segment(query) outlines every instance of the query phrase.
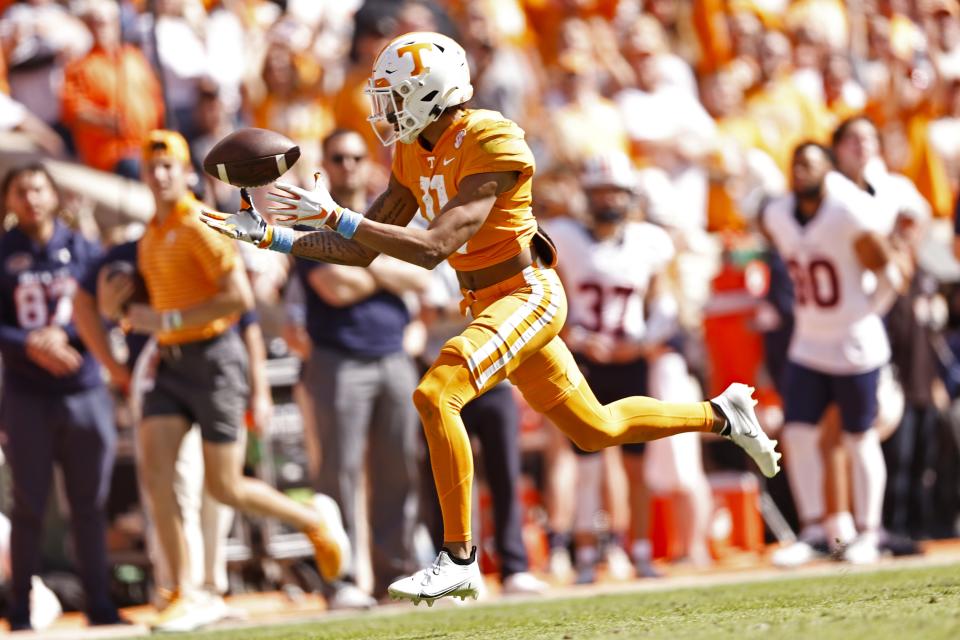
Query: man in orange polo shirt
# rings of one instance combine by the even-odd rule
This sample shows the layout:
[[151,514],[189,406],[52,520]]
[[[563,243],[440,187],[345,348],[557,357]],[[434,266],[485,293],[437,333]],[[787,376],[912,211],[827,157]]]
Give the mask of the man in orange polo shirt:
[[137,159],[141,140],[151,130],[163,124],[163,103],[160,84],[148,61],[136,47],[121,43],[117,3],[104,0],[95,0],[84,5],[80,15],[93,37],[94,45],[90,52],[65,67],[62,92],[62,119],[73,135],[79,157],[84,164],[103,171],[114,172],[134,179],[138,177]]
[[176,132],[158,130],[150,133],[143,146],[143,178],[156,199],[156,214],[141,238],[137,264],[148,289],[150,305],[131,304],[127,319],[133,331],[156,334],[161,356],[153,389],[145,394],[138,437],[143,459],[151,461],[140,468],[158,538],[177,588],[153,627],[163,631],[188,631],[212,622],[209,607],[202,606],[201,599],[186,588],[190,583],[188,554],[173,485],[175,465],[182,438],[195,422],[202,435],[206,488],[215,499],[237,509],[275,517],[303,530],[315,547],[318,566],[325,579],[331,580],[343,573],[350,549],[335,501],[319,495],[311,508],[288,498],[264,482],[241,475],[244,450],[237,441],[249,397],[247,352],[238,333],[230,330],[241,312],[252,307],[252,295],[243,265],[232,242],[203,227],[197,215],[200,205],[186,187],[191,163],[186,141]]

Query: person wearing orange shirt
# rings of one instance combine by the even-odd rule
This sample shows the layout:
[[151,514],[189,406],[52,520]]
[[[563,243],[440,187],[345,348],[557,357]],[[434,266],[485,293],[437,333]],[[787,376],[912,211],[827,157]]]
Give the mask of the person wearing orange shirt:
[[142,459],[150,462],[138,468],[161,548],[175,589],[153,626],[158,631],[189,631],[214,621],[218,611],[191,588],[190,562],[174,485],[176,464],[182,440],[194,423],[200,425],[205,486],[210,495],[225,506],[282,520],[303,531],[315,549],[317,565],[325,581],[338,578],[346,569],[351,548],[335,502],[327,496],[317,495],[310,506],[300,504],[260,480],[241,475],[244,451],[240,438],[249,396],[248,358],[241,336],[231,329],[242,312],[252,307],[252,292],[234,243],[206,229],[196,217],[201,205],[186,188],[191,161],[186,140],[174,131],[154,130],[143,142],[143,179],[155,197],[156,212],[139,242],[137,265],[149,295],[149,304],[131,304],[124,320],[134,332],[156,335],[159,357],[154,383],[142,400],[142,419],[137,436]]
[[139,179],[139,150],[141,141],[149,131],[163,125],[163,102],[159,83],[148,62],[135,46],[121,44],[117,3],[101,0],[94,0],[84,6],[82,17],[94,38],[94,46],[87,55],[65,67],[62,94],[62,119],[72,133],[79,158],[83,163],[100,170],[118,173],[132,179]]
[[350,54],[350,63],[342,86],[334,98],[332,106],[334,119],[338,126],[360,132],[375,159],[382,164],[389,166],[391,156],[379,143],[377,135],[368,124],[366,119],[371,109],[370,99],[364,92],[369,75],[369,70],[378,53],[389,41],[393,23],[390,16],[377,15],[372,7],[365,11],[361,9],[355,16],[355,29]]
[[[472,452],[460,411],[469,402],[505,379],[517,386],[531,407],[545,416],[583,450],[594,451],[613,445],[646,441],[685,432],[717,432],[746,449],[767,477],[777,474],[779,454],[756,422],[750,388],[736,383],[709,403],[670,403],[634,396],[604,406],[598,402],[559,334],[566,317],[566,297],[555,271],[556,249],[539,228],[531,210],[534,161],[521,128],[496,112],[465,108],[473,93],[465,51],[458,43],[441,34],[419,32],[398,36],[379,54],[367,89],[374,102],[373,124],[387,123],[393,127],[381,140],[386,146],[396,143],[390,184],[364,215],[337,205],[322,184],[312,192],[278,182],[280,192],[269,195],[278,224],[268,224],[251,205],[234,214],[203,211],[203,222],[223,234],[268,249],[326,262],[367,266],[380,252],[431,269],[446,259],[456,272],[463,295],[461,310],[473,318],[461,334],[448,340],[412,396],[423,423],[442,512],[445,544],[433,566],[393,583],[388,590],[394,598],[431,603],[441,597],[476,598],[483,587],[475,548],[471,544]],[[408,225],[419,210],[428,223],[427,229]],[[295,231],[285,225],[309,225],[315,231]]]
[[784,175],[788,174],[794,148],[803,137],[824,142],[829,134],[829,119],[823,105],[812,100],[799,89],[791,73],[790,56],[791,52],[789,40],[780,32],[771,31],[764,35],[760,47],[759,64],[760,80],[759,85],[749,92],[746,104],[748,115],[755,120],[761,133],[762,148],[771,155]]
[[[261,73],[265,91],[262,99],[252,107],[253,126],[280,132],[300,145],[303,161],[297,169],[316,166],[320,161],[320,141],[335,128],[331,108],[324,99],[317,95],[317,81],[311,81],[310,75],[314,72],[292,48],[287,42],[275,40],[268,46]],[[305,183],[312,176],[300,173],[299,178]]]

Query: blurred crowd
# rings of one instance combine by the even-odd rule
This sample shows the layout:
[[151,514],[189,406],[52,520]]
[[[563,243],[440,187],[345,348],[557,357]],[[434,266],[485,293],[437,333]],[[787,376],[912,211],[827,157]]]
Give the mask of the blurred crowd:
[[[960,269],[953,257],[953,218],[960,186],[960,4],[955,0],[358,0],[0,0],[0,128],[5,140],[25,140],[37,156],[141,181],[144,141],[153,129],[177,130],[187,142],[193,167],[186,184],[207,205],[227,212],[239,206],[238,190],[204,175],[200,162],[213,144],[240,125],[282,132],[300,146],[302,156],[286,179],[311,187],[319,170],[339,204],[362,211],[389,179],[390,154],[366,121],[371,109],[364,90],[375,56],[392,37],[410,31],[441,31],[457,39],[468,52],[475,91],[470,106],[495,110],[520,124],[535,155],[534,214],[546,226],[566,217],[589,225],[598,211],[590,159],[614,158],[602,185],[623,191],[631,217],[660,227],[674,248],[656,268],[676,307],[677,324],[662,341],[671,346],[648,354],[649,395],[681,401],[714,395],[736,380],[759,388],[761,421],[771,434],[782,426],[777,380],[789,337],[789,305],[777,304],[786,285],[756,220],[767,201],[790,191],[793,150],[807,140],[830,146],[835,128],[852,117],[865,116],[876,130],[881,163],[913,184],[929,217],[914,284],[889,321],[895,353],[885,393],[898,399],[884,437],[889,480],[884,522],[890,552],[916,552],[915,540],[957,536],[960,361]],[[251,397],[248,471],[324,493],[338,500],[353,542],[361,541],[360,569],[343,584],[322,586],[329,603],[346,607],[373,606],[391,580],[430,556],[440,520],[411,395],[417,379],[445,339],[463,328],[455,277],[380,258],[369,270],[318,265],[240,247],[255,298],[264,361],[277,373],[293,366],[292,379],[274,374],[274,398]],[[758,553],[764,541],[790,542],[799,525],[784,477],[761,485],[738,450],[707,436],[661,440],[639,455],[616,450],[582,457],[505,387],[464,418],[482,456],[481,549],[488,572],[499,572],[505,591],[535,593],[553,582],[657,576],[674,564],[701,569],[737,548]],[[111,516],[105,533],[115,581],[137,582],[121,572],[149,536],[139,510],[134,471],[122,466],[124,431],[132,430],[137,414],[122,330],[113,326],[106,369],[122,444],[109,495],[98,502]],[[104,222],[94,207],[72,206],[89,194],[62,192],[54,203],[67,224],[104,249],[138,237],[144,225],[134,220]],[[302,423],[303,478],[288,470],[296,455],[266,464],[271,442],[291,421]],[[5,231],[17,226],[21,212],[4,183]],[[269,544],[235,526],[230,536],[269,556]],[[222,576],[208,579],[219,593],[243,586]],[[750,533],[759,495],[766,532]],[[343,396],[336,380],[349,378],[357,396]],[[616,347],[579,344],[596,358]],[[146,600],[149,593],[127,590],[124,601]],[[256,585],[283,581],[266,569]],[[829,508],[849,512],[848,498]]]

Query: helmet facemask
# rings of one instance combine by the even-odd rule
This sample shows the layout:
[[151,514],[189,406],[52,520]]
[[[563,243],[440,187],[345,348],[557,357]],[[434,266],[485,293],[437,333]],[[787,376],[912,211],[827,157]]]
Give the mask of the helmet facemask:
[[366,92],[372,99],[372,115],[367,118],[383,145],[389,146],[398,141],[405,143],[412,143],[424,128],[438,116],[442,110],[433,109],[437,112],[434,117],[418,117],[416,113],[405,107],[406,100],[415,93],[414,87],[423,84],[414,78],[394,86],[376,87],[372,79]]

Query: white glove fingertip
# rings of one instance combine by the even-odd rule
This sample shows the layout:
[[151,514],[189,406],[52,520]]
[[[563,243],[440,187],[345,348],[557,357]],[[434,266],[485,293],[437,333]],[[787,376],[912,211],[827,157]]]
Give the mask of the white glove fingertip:
[[277,182],[273,184],[278,188],[293,194],[299,195],[305,192],[299,187],[290,183],[282,182]]

